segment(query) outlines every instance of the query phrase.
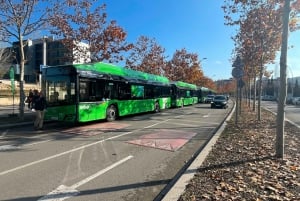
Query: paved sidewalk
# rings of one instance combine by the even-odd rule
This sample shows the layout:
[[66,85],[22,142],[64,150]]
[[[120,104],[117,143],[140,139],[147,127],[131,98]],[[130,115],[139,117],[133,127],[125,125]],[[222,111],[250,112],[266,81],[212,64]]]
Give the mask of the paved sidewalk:
[[19,105],[9,105],[5,106],[0,106],[0,128],[6,128],[18,126],[27,125],[33,124],[34,116],[35,118],[35,113],[30,110],[26,107],[25,109],[24,107],[24,118],[22,121],[19,117]]

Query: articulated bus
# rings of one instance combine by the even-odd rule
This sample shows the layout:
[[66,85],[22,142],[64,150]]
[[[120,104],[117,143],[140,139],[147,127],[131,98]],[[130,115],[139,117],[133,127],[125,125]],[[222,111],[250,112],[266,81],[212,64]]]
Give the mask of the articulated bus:
[[181,81],[177,81],[175,82],[171,82],[171,89],[172,87],[171,94],[171,103],[172,107],[182,107],[187,105],[191,105],[197,103],[198,103],[197,88],[197,86],[193,84],[186,83]]
[[168,78],[161,76],[153,75],[100,62],[89,64],[77,64],[51,67],[49,66],[42,69],[42,73],[43,79],[42,88],[45,93],[47,101],[47,111],[45,115],[45,119],[52,120],[65,121],[78,123],[104,119],[108,121],[113,121],[118,117],[151,111],[158,112],[162,109],[166,109],[171,107],[171,86]]

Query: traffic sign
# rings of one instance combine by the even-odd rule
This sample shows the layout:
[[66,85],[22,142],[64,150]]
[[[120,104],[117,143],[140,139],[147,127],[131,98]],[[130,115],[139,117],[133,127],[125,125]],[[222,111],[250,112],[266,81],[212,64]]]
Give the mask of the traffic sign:
[[243,77],[244,73],[244,70],[242,68],[238,68],[236,67],[232,69],[232,76],[235,78],[239,78]]
[[244,65],[241,58],[239,57],[241,56],[237,56],[232,66],[233,67],[239,68],[243,68]]

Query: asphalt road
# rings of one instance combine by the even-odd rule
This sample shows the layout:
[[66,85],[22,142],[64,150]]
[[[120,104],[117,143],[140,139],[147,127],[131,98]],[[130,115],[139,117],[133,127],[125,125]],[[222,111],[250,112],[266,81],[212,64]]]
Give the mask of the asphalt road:
[[[298,105],[286,105],[285,108],[285,118],[293,122],[297,125],[300,125],[300,106]],[[262,106],[266,108],[275,113],[277,113],[277,102],[273,101],[262,101]]]
[[50,123],[45,125],[45,129],[41,131],[34,131],[32,127],[16,127],[12,129],[0,129],[0,159],[1,163],[0,170],[0,201],[43,200],[51,201],[56,200],[70,200],[78,201],[86,200],[125,201],[154,200],[201,147],[209,140],[231,109],[232,103],[227,109],[210,109],[210,104],[200,104],[182,108],[166,110],[159,113],[150,113],[123,118],[114,122],[100,122],[72,127],[70,125]]

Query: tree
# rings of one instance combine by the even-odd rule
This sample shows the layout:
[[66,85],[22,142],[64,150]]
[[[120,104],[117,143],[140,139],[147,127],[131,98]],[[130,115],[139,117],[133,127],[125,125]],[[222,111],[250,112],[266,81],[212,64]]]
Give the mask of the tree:
[[155,39],[144,36],[140,36],[137,40],[133,47],[130,51],[130,53],[126,60],[126,67],[134,70],[138,70],[143,72],[150,73],[158,75],[164,75],[165,73],[166,58],[165,53],[165,49],[157,43]]
[[225,19],[228,25],[235,25],[239,24],[240,20],[245,18],[245,16],[249,11],[254,9],[259,5],[266,4],[273,5],[275,9],[281,10],[282,20],[281,52],[280,59],[280,92],[278,105],[277,118],[276,141],[276,155],[279,159],[284,157],[284,126],[285,114],[284,110],[286,97],[287,93],[287,80],[286,76],[288,39],[289,23],[295,28],[297,28],[294,22],[290,21],[291,3],[292,2],[293,11],[291,16],[295,17],[299,12],[300,5],[300,1],[286,0],[272,0],[268,1],[252,0],[224,0],[225,4],[223,7],[225,14]]
[[280,86],[279,99],[277,111],[277,118],[276,139],[276,155],[279,159],[284,157],[284,133],[285,117],[285,113],[284,109],[286,100],[287,90],[287,60],[288,38],[289,26],[290,4],[290,0],[285,0],[284,3],[282,18],[283,25],[282,28],[282,41],[281,45],[280,66]]
[[261,105],[262,85],[262,78],[266,72],[265,64],[274,61],[276,55],[276,51],[279,50],[281,37],[280,33],[282,24],[280,18],[280,13],[278,10],[274,10],[273,6],[268,5],[262,5],[249,11],[246,16],[246,19],[241,23],[240,28],[241,35],[240,39],[243,41],[242,45],[242,49],[241,53],[247,62],[247,64],[252,66],[256,69],[247,69],[254,73],[254,79],[258,75],[259,79],[258,92],[258,120],[261,121]]
[[[51,16],[50,24],[55,28],[51,30],[51,32],[61,38],[65,47],[69,50],[70,54],[66,56],[76,62],[80,58],[84,57],[86,62],[93,61],[91,62],[97,61],[118,62],[125,59],[121,53],[127,51],[132,48],[132,44],[127,44],[126,39],[127,34],[123,28],[117,25],[117,22],[114,20],[107,22],[107,13],[105,12],[106,6],[105,4],[99,5],[98,1],[94,0],[67,0],[65,1],[57,2],[53,13]],[[82,43],[87,44],[87,46],[82,45]],[[90,54],[90,57],[85,56]]]
[[[46,22],[47,14],[50,10],[43,4],[46,3],[42,0],[24,0],[20,1],[6,0],[2,0],[0,3],[0,8],[1,12],[0,16],[0,40],[6,42],[10,42],[14,40],[19,43],[18,47],[20,58],[20,78],[19,82],[20,88],[20,107],[19,115],[22,120],[24,117],[24,101],[25,97],[24,90],[24,65],[26,61],[24,52],[24,48],[27,44],[27,38],[32,34],[42,29]],[[44,9],[39,9],[43,7]]]
[[[200,62],[198,58],[198,55],[194,53],[188,53],[186,49],[184,48],[180,50],[176,50],[172,58],[168,63],[166,67],[166,76],[170,79],[174,81],[179,81],[177,80],[188,82],[192,73],[192,72],[197,74],[193,75],[199,78],[196,79],[201,79],[202,76],[203,78],[203,73],[200,67]],[[195,79],[196,78],[192,78],[194,81]]]

